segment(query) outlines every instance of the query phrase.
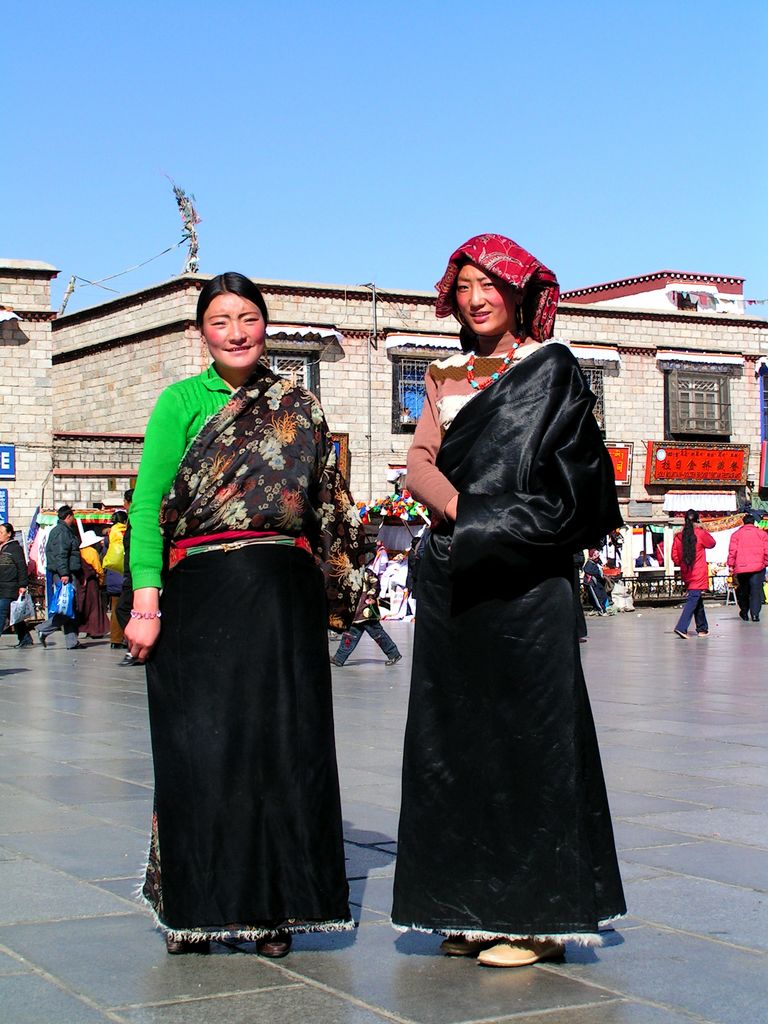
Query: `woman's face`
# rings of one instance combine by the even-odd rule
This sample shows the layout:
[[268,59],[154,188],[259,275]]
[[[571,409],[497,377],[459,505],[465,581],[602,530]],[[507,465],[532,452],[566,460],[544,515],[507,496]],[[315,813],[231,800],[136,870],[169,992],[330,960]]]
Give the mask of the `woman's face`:
[[0,545],[7,543],[11,539],[10,534],[3,524],[0,528]]
[[207,345],[217,371],[221,377],[233,386],[239,386],[252,374],[265,350],[266,325],[262,313],[256,305],[243,297],[232,293],[223,293],[213,299],[204,313],[201,333]]
[[460,268],[456,283],[456,305],[463,321],[477,336],[488,337],[500,336],[508,332],[514,332],[516,312],[516,292],[510,286],[491,276],[476,264],[468,263]]

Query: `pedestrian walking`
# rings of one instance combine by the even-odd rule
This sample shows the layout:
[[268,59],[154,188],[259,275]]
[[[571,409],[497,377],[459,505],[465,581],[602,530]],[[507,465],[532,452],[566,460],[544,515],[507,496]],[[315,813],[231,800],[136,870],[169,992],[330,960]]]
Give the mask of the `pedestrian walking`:
[[[20,544],[15,538],[15,528],[9,523],[1,523],[0,528],[0,636],[3,633],[10,618],[11,604],[21,598],[27,593],[28,583],[28,572],[26,560]],[[16,648],[30,648],[33,644],[30,631],[25,620],[21,618],[13,627],[17,639]]]
[[748,512],[743,515],[743,525],[733,533],[729,544],[728,565],[737,582],[736,594],[740,618],[744,621],[758,622],[763,602],[763,585],[765,581],[765,569],[768,564],[768,533],[755,525],[756,517]]
[[[51,572],[54,586],[59,582],[64,586],[70,583],[76,584],[82,570],[82,564],[79,550],[80,540],[72,508],[68,505],[63,505],[57,511],[57,522],[48,536],[45,549],[47,571]],[[71,650],[80,648],[78,637],[76,617],[55,613],[36,627],[37,634],[44,648],[50,633],[62,628],[67,649]]]
[[703,593],[709,588],[709,579],[706,554],[706,550],[715,547],[715,540],[710,533],[699,525],[699,512],[690,508],[685,515],[685,524],[682,531],[678,532],[673,539],[672,556],[673,563],[680,567],[681,577],[687,591],[686,600],[674,631],[679,638],[687,640],[690,621],[694,617],[697,636],[704,639],[709,636],[708,622],[704,608]]
[[107,549],[103,561],[103,566],[105,573],[105,588],[110,607],[110,645],[112,649],[121,649],[125,647],[124,630],[116,612],[125,579],[125,536],[127,527],[128,515],[124,509],[118,509],[112,514]]
[[92,530],[85,532],[80,544],[81,572],[78,579],[76,591],[76,604],[78,615],[78,631],[91,638],[98,639],[106,636],[110,629],[102,597],[105,575],[99,554],[103,539]]
[[[268,311],[260,290],[245,276],[227,272],[204,283],[197,305],[197,325],[213,361],[208,370],[163,390],[150,417],[130,513],[133,604],[125,634],[133,657],[146,662],[156,804],[143,895],[165,935],[168,953],[207,952],[210,940],[255,941],[260,956],[281,957],[289,952],[293,932],[351,930],[333,726],[326,628],[345,629],[354,615],[362,576],[363,528],[336,462],[336,452],[320,405],[311,393],[274,374],[263,362]],[[167,573],[163,574],[163,540],[170,549]]]
[[363,588],[354,616],[354,621],[342,635],[337,651],[331,659],[331,664],[337,667],[343,667],[365,633],[379,646],[386,656],[386,666],[392,666],[401,660],[402,656],[396,644],[382,626],[378,598],[380,590],[380,580],[370,566],[365,568]]
[[402,801],[392,919],[395,926],[443,934],[442,952],[454,956],[475,956],[483,966],[514,967],[563,956],[565,940],[599,944],[598,923],[626,912],[599,754],[580,659],[573,591],[573,552],[591,546],[621,522],[611,461],[592,412],[595,402],[575,358],[564,344],[541,344],[551,336],[559,291],[553,272],[511,240],[492,234],[475,237],[455,251],[438,286],[437,315],[459,319],[462,352],[431,364],[426,377],[425,401],[408,458],[408,488],[433,514],[433,528],[421,563],[410,698],[404,750]]

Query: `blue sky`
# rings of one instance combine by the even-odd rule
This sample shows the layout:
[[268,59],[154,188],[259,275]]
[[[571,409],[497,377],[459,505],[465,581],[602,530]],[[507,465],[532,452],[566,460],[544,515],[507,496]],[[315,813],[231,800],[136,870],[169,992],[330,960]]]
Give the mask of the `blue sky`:
[[[766,167],[768,5],[762,0],[732,3],[596,2],[417,2],[345,3],[171,2],[42,2],[6,6],[1,77],[6,103],[0,171],[0,256],[46,260],[60,268],[54,305],[72,274],[94,280],[144,261],[180,239],[180,223],[166,174],[198,200],[201,272],[235,269],[256,277],[355,284],[374,281],[383,289],[431,289],[453,248],[485,229],[508,234],[555,270],[564,289],[667,268],[745,276],[747,297],[768,298]],[[128,292],[181,272],[184,252],[179,249],[109,284]],[[77,289],[69,309],[91,304],[112,294],[92,287]]]

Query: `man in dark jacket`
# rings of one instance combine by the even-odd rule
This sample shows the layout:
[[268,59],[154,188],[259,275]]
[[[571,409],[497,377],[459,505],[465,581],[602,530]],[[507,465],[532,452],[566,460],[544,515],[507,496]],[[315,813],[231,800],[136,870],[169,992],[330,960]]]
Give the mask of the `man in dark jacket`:
[[[80,541],[76,529],[75,518],[71,506],[65,505],[58,508],[58,522],[49,535],[45,547],[47,570],[52,573],[54,586],[59,581],[65,585],[72,582],[81,569],[81,562],[79,550]],[[74,650],[82,646],[78,643],[76,620],[59,614],[55,614],[44,622],[38,625],[37,630],[41,643],[46,646],[46,637],[59,628],[63,629],[66,647]]]

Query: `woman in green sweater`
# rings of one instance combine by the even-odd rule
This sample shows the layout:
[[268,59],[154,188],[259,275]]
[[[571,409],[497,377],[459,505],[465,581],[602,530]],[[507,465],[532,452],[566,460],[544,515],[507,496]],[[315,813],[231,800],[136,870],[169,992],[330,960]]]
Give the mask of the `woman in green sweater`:
[[209,281],[200,293],[196,321],[214,362],[204,373],[168,387],[160,396],[147,426],[144,450],[130,514],[134,603],[125,633],[131,655],[147,663],[149,711],[155,772],[155,811],[143,894],[165,934],[168,952],[207,951],[211,940],[254,941],[261,956],[285,956],[295,931],[351,929],[344,864],[326,635],[328,625],[340,630],[351,622],[362,578],[363,536],[353,501],[340,474],[323,412],[313,395],[272,373],[263,363],[268,312],[260,290],[244,276],[228,272]]

